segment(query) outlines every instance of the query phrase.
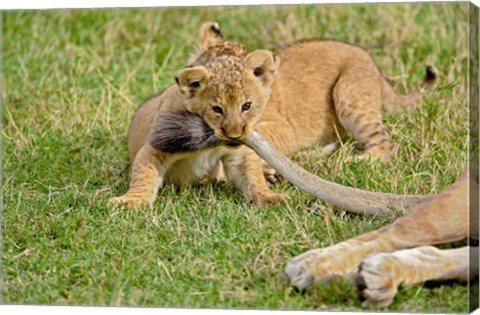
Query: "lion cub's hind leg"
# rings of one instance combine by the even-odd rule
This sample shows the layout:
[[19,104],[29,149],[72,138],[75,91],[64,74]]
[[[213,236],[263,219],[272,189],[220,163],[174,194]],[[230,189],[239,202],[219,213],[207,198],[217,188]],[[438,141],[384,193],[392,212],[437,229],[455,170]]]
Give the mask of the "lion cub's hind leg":
[[333,90],[333,99],[336,112],[340,122],[365,148],[363,153],[358,157],[361,159],[367,159],[370,157],[377,160],[388,161],[396,151],[398,146],[391,138],[387,132],[382,120],[381,113],[381,87],[380,74],[371,60],[360,61],[348,67],[340,76]]

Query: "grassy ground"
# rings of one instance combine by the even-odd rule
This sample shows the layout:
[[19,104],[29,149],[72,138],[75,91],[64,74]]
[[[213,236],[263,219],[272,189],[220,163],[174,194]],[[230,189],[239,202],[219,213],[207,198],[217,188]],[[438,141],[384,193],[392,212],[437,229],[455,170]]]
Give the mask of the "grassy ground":
[[[273,188],[287,193],[291,198],[285,206],[260,209],[249,206],[231,184],[224,183],[179,189],[167,186],[161,190],[154,209],[139,211],[114,211],[105,204],[110,197],[124,193],[128,184],[126,130],[135,108],[151,94],[172,84],[174,74],[185,65],[196,41],[197,28],[207,20],[217,20],[228,38],[245,43],[251,49],[266,48],[304,38],[334,38],[360,45],[372,54],[383,73],[401,78],[398,89],[404,91],[421,79],[426,64],[434,64],[442,74],[439,88],[416,111],[386,117],[388,129],[401,146],[397,159],[385,165],[357,162],[345,163],[344,158],[354,153],[355,144],[351,139],[327,159],[309,149],[293,157],[308,169],[332,181],[369,190],[402,193],[434,193],[452,183],[468,159],[468,114],[466,82],[468,63],[468,3],[425,4],[398,4],[195,8],[189,9],[160,9],[11,12],[3,13],[3,168],[3,303],[83,305],[130,305],[176,307],[335,310],[361,310],[360,303],[349,281],[335,280],[327,285],[317,285],[302,295],[291,289],[280,275],[288,259],[311,248],[326,246],[386,224],[385,219],[350,215],[315,200],[288,184]],[[460,285],[440,286],[432,289],[420,285],[400,291],[389,311],[462,312],[467,310],[468,288]]]

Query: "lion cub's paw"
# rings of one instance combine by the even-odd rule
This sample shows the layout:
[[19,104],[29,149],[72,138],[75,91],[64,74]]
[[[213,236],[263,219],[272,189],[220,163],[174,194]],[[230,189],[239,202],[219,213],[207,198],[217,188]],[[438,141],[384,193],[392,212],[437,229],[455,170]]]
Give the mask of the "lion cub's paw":
[[108,202],[109,205],[114,206],[118,205],[121,206],[125,206],[128,208],[136,209],[141,207],[143,206],[147,206],[151,207],[151,205],[149,201],[142,198],[133,196],[123,195],[124,196],[115,197],[111,198]]
[[283,182],[284,180],[283,176],[281,175],[274,169],[269,165],[266,163],[264,163],[263,166],[263,170],[264,176],[267,181],[272,184],[278,184]]
[[273,170],[273,172],[264,172],[265,179],[270,183],[273,184],[279,184],[283,182],[284,180],[283,176]]
[[368,149],[360,155],[347,157],[346,161],[351,162],[355,160],[366,161],[370,160],[373,161],[379,161],[385,163],[391,160],[396,154],[398,150],[399,146],[396,142],[390,141],[384,145],[380,145],[372,147],[373,148]]
[[362,306],[366,306],[383,307],[391,304],[397,292],[398,280],[396,279],[392,259],[395,258],[388,254],[383,253],[373,255],[364,260],[359,266],[355,279],[355,285],[357,288],[360,299],[363,301]]
[[262,192],[251,195],[250,198],[251,202],[256,206],[261,207],[268,205],[275,205],[282,201],[282,200],[287,199],[287,195],[286,194],[270,192],[271,191],[264,191],[266,192]]

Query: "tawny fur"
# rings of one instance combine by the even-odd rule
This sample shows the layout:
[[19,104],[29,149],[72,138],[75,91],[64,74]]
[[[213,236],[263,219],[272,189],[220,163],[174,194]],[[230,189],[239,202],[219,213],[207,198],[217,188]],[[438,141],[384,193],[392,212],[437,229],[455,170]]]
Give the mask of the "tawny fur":
[[[112,203],[124,203],[131,207],[153,204],[159,187],[164,183],[183,185],[204,180],[217,180],[227,176],[244,194],[258,205],[278,202],[283,196],[269,191],[264,178],[265,164],[254,152],[244,146],[234,149],[224,146],[209,148],[193,152],[167,153],[154,148],[148,139],[161,114],[187,110],[200,115],[214,131],[218,139],[225,141],[245,139],[252,130],[256,130],[283,153],[290,154],[299,148],[313,143],[328,144],[335,140],[338,132],[350,131],[365,148],[362,158],[371,157],[386,161],[396,148],[381,122],[380,109],[395,110],[414,107],[420,101],[420,91],[403,96],[396,93],[379,73],[370,57],[361,49],[341,43],[316,41],[299,43],[279,51],[276,57],[266,51],[257,51],[250,55],[242,45],[223,41],[218,25],[210,23],[203,26],[200,33],[201,43],[198,52],[190,59],[190,66],[180,72],[176,85],[153,97],[138,110],[131,124],[129,134],[129,156],[132,163],[130,187],[126,195],[112,199]],[[437,196],[421,203],[416,211],[381,229],[323,249],[312,250],[295,258],[287,267],[286,272],[292,284],[301,289],[318,280],[354,272],[359,264],[355,282],[366,305],[386,305],[391,302],[400,283],[410,284],[431,279],[450,279],[467,280],[478,275],[478,249],[463,248],[443,251],[427,246],[465,238],[468,234],[468,184],[475,193],[471,200],[474,218],[478,221],[478,184],[466,174],[453,185]],[[435,69],[427,69],[427,77],[420,89],[431,88],[435,83],[437,75]],[[471,224],[470,234],[478,238],[478,224]],[[212,105],[222,107],[222,116],[213,111]],[[252,101],[251,108],[242,113],[242,105]],[[465,263],[469,253],[474,256],[473,265]]]
[[[184,154],[170,154],[154,149],[147,141],[160,113],[187,110],[201,116],[214,131],[218,139],[226,141],[243,139],[254,129],[284,154],[290,155],[300,148],[317,143],[322,146],[337,141],[348,130],[366,149],[359,158],[371,158],[387,161],[397,149],[397,145],[388,134],[382,122],[380,111],[383,103],[399,109],[411,107],[420,101],[418,92],[407,95],[398,95],[387,83],[368,54],[360,48],[335,41],[306,41],[297,43],[282,49],[275,54],[265,50],[259,50],[247,55],[247,49],[240,44],[224,41],[216,23],[207,23],[200,29],[200,47],[190,61],[190,65],[181,71],[176,78],[177,84],[146,102],[136,113],[129,130],[129,156],[132,163],[130,190],[123,196],[112,199],[112,203],[125,203],[130,206],[151,205],[155,199],[157,189],[164,183],[185,184],[206,180],[222,178],[224,173],[247,198],[259,206],[276,203],[286,196],[270,191],[265,176],[271,173],[271,169],[251,150],[243,146],[235,149],[221,147]],[[434,78],[426,81],[425,86],[430,87],[434,84],[436,72],[430,72]]]

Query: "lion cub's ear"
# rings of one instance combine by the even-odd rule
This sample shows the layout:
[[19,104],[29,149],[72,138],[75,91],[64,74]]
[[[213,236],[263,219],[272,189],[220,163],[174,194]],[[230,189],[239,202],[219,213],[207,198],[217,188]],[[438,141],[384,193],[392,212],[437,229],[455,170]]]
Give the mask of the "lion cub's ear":
[[175,79],[181,91],[186,97],[190,98],[194,96],[205,87],[208,81],[209,76],[209,72],[205,67],[201,66],[194,67],[186,68],[179,72]]
[[205,50],[209,48],[207,47],[213,46],[219,44],[223,42],[223,36],[220,29],[218,24],[215,22],[205,22],[201,27],[199,32],[200,42],[200,49]]
[[245,67],[252,72],[254,76],[260,80],[264,85],[270,86],[273,81],[276,70],[278,67],[280,60],[279,58],[274,56],[273,53],[267,50],[258,50],[253,52],[246,56],[245,61]]

